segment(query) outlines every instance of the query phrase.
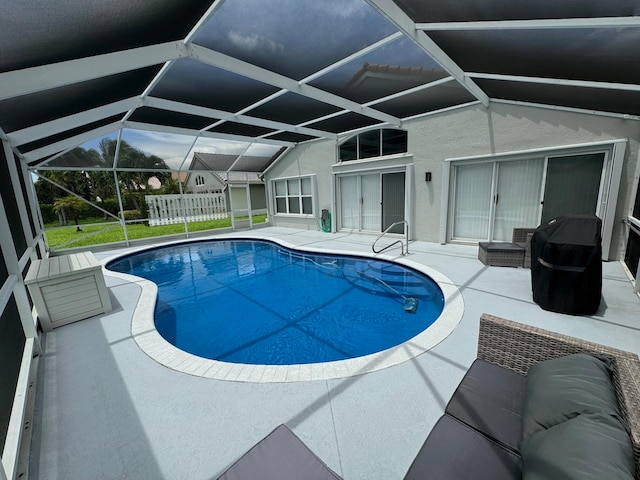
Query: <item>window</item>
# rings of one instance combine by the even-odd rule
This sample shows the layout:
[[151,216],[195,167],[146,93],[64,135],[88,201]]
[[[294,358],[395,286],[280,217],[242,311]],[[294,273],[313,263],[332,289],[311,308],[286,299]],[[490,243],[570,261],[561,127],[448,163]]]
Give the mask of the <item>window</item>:
[[273,190],[275,198],[275,210],[277,214],[313,215],[313,201],[312,176],[304,177],[274,180],[273,183],[274,187]]
[[201,175],[197,175],[195,179],[195,184],[198,186],[204,185],[205,181],[204,177]]
[[407,132],[403,130],[393,129],[379,129],[361,133],[346,140],[339,146],[339,158],[341,162],[346,161],[370,158],[403,153],[407,153],[407,145],[408,139]]

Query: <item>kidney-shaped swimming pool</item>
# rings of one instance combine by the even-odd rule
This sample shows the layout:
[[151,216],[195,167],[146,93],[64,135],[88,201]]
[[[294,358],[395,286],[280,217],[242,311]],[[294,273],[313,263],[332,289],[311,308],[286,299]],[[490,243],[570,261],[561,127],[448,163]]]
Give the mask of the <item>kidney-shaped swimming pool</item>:
[[384,260],[348,255],[320,254],[291,249],[263,240],[232,239],[183,243],[139,252],[110,262],[106,269],[149,279],[158,286],[158,294],[155,310],[155,327],[164,339],[178,348],[196,356],[231,363],[273,365],[307,364],[350,359],[382,351],[403,343],[427,329],[441,315],[445,302],[441,288],[428,276],[404,265]]

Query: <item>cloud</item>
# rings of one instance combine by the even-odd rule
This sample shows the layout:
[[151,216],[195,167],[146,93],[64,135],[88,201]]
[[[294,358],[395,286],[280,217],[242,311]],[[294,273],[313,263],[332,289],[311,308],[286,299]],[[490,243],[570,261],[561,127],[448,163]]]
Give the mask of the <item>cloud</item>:
[[233,30],[228,33],[229,40],[237,47],[246,51],[254,51],[259,49],[261,53],[265,53],[274,54],[283,53],[285,49],[284,45],[283,45],[263,36],[254,33],[249,35],[245,35]]
[[177,169],[186,157],[193,142],[193,137],[189,136],[159,132],[146,131],[126,129],[123,133],[123,139],[135,148],[142,151],[147,154],[153,154],[163,159],[171,169]]
[[[182,166],[183,170],[187,169],[195,152],[240,155],[245,151],[245,155],[256,156],[271,156],[276,153],[279,147],[272,145],[256,143],[251,145],[247,151],[248,143],[229,140],[200,137],[192,148],[194,136],[140,130],[124,129],[123,139],[133,147],[146,153],[155,155],[163,159],[171,170],[177,170]],[[99,150],[98,144],[102,138],[116,139],[118,135],[110,135],[98,138],[82,145],[86,149],[92,148]]]

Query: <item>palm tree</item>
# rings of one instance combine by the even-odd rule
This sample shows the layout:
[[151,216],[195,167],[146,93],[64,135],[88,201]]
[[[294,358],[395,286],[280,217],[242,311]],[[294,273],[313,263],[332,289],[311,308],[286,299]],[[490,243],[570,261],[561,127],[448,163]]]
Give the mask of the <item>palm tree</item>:
[[180,192],[180,182],[175,178],[170,178],[165,182],[164,182],[161,190],[162,194],[179,194]]
[[[154,177],[158,179],[163,186],[171,177],[168,167],[163,159],[155,155],[148,155],[132,146],[125,141],[121,139],[118,157],[117,168],[124,168],[129,169],[118,173],[119,181],[137,210],[145,217],[146,213],[146,204],[143,200],[144,193],[151,191],[150,180]],[[99,145],[104,162],[113,166],[117,141],[109,139],[103,139]]]
[[76,226],[76,231],[80,232],[82,231],[79,225],[79,217],[81,212],[86,208],[86,204],[79,198],[73,195],[69,195],[55,201],[54,206],[54,211],[65,218],[70,217],[74,219]]

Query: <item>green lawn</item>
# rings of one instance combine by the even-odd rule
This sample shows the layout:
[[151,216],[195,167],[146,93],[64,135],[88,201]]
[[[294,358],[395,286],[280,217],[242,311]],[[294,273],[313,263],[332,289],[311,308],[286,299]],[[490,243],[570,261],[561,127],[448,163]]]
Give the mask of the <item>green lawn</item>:
[[[50,226],[45,228],[45,233],[49,247],[53,249],[57,248],[62,249],[123,241],[125,240],[123,228],[116,223],[111,222],[98,225],[81,225],[81,231],[77,233],[75,225],[71,226],[54,228]],[[179,224],[156,226],[147,226],[142,223],[127,224],[127,229],[129,240],[185,233],[184,223]],[[191,232],[231,227],[231,218],[196,222],[189,222],[188,227]],[[254,215],[253,224],[265,223],[267,215]],[[113,227],[101,232],[99,231],[109,226]]]

